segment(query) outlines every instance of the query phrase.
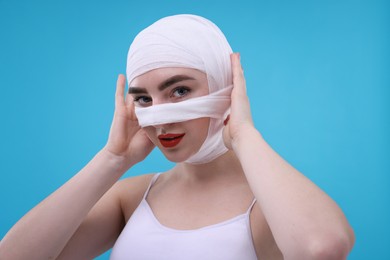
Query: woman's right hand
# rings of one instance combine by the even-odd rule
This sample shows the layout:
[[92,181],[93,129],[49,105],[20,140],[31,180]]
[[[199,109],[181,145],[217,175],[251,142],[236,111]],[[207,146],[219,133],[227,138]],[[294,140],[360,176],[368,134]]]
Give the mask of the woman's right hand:
[[115,110],[108,141],[103,150],[116,157],[120,158],[123,163],[122,168],[123,166],[126,170],[135,164],[143,160],[153,149],[154,145],[147,136],[143,129],[139,126],[137,118],[136,118],[133,99],[131,95],[127,94],[125,100],[124,93],[126,80],[124,75],[120,74],[117,79],[117,83],[115,99]]
[[[115,112],[107,144],[82,170],[19,220],[0,242],[0,259],[91,259],[100,252],[114,242],[123,227],[123,212],[120,203],[120,191],[118,187],[110,190],[124,172],[136,163],[144,159],[152,150],[154,146],[139,125],[134,112],[134,106],[132,97],[128,95],[126,101],[124,97],[125,83],[125,75],[118,75],[115,103]],[[133,192],[138,192],[138,186]],[[102,244],[102,240],[107,242]]]

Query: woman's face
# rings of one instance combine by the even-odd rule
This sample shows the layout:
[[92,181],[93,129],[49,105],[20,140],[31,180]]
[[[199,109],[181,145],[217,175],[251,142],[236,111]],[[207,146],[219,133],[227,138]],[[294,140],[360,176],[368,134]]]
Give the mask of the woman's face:
[[[180,102],[192,98],[203,96],[209,93],[207,78],[206,74],[195,69],[181,68],[160,68],[148,72],[137,77],[130,83],[129,92],[133,97],[135,106],[142,107],[146,107],[159,104]],[[189,120],[184,122],[163,124],[159,125],[145,127],[144,129],[150,139],[164,154],[170,161],[177,162],[183,162],[198,151],[207,137],[209,124],[209,118],[198,118],[200,119]]]

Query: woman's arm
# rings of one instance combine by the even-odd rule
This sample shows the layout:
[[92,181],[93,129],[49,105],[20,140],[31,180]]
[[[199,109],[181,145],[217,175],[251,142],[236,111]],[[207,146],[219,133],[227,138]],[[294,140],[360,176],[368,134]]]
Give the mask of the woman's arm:
[[354,244],[354,234],[342,211],[332,199],[306,177],[290,165],[269,146],[255,128],[252,121],[248,98],[246,94],[245,82],[238,55],[234,54],[232,58],[232,63],[234,87],[232,95],[232,101],[230,119],[224,131],[224,139],[227,146],[234,150],[240,161],[251,188],[272,231],[276,242],[286,259],[345,259]]
[[[0,243],[0,259],[56,259],[75,233],[79,236],[89,236],[93,241],[95,233],[88,233],[92,228],[85,229],[86,232],[76,232],[80,226],[84,227],[91,223],[101,223],[107,218],[112,229],[107,228],[100,234],[109,240],[120,232],[123,222],[122,214],[117,194],[113,191],[108,193],[87,218],[87,214],[98,201],[131,166],[145,158],[153,148],[152,144],[138,125],[134,112],[134,108],[131,98],[125,101],[124,96],[125,80],[122,74],[118,78],[115,102],[115,113],[107,144],[82,170],[66,183],[25,215],[7,234]],[[96,225],[96,229],[103,228]],[[106,213],[111,215],[101,216]],[[84,220],[88,222],[81,224]]]
[[110,160],[105,153],[99,153],[77,174],[61,187],[39,204],[28,213],[20,220],[16,224],[7,234],[0,243],[0,259],[56,259],[60,253],[86,216],[90,210],[105,192],[118,180],[123,171],[116,169],[115,159]]
[[92,259],[112,248],[123,229],[127,218],[132,214],[139,204],[150,182],[153,175],[149,174],[125,179],[118,182],[95,204],[66,245],[57,259],[57,260],[66,259],[79,260]]

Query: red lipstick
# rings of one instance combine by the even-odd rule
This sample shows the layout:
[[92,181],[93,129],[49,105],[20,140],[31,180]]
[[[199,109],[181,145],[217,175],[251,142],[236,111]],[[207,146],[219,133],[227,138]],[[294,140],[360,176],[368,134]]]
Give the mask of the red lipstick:
[[182,139],[185,134],[160,134],[162,135],[158,135],[160,142],[164,147],[169,148],[176,146]]

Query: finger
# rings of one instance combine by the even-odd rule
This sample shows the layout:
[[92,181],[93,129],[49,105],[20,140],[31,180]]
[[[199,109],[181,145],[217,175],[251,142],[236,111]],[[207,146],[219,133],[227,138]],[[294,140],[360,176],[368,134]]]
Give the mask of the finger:
[[240,54],[238,53],[235,53],[231,54],[231,57],[232,67],[235,72],[237,72],[237,74],[243,74],[243,71],[240,59]]
[[124,93],[125,87],[125,78],[123,74],[119,74],[118,76],[116,89],[115,100],[115,105],[116,107],[120,107],[125,105]]
[[237,88],[242,91],[246,92],[246,87],[244,75],[240,60],[240,56],[239,53],[233,53],[231,56],[231,60],[233,76],[233,83],[235,88]]
[[135,113],[135,105],[133,99],[133,97],[132,96],[128,94],[126,100],[126,105],[128,113],[129,113],[130,119],[134,121],[138,121],[138,120]]
[[125,107],[127,114],[130,120],[134,121],[138,121],[138,120],[135,113],[135,107],[134,98],[131,94],[127,93],[126,95],[125,102],[124,100]]
[[127,93],[126,95],[125,102],[126,106],[131,106],[134,102],[134,98],[131,94]]

